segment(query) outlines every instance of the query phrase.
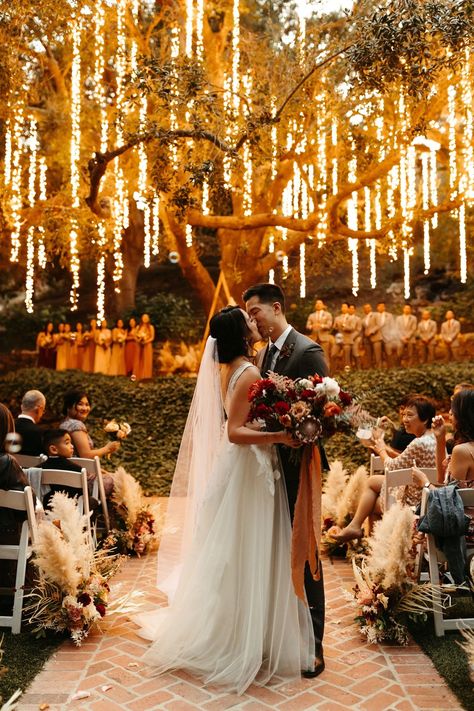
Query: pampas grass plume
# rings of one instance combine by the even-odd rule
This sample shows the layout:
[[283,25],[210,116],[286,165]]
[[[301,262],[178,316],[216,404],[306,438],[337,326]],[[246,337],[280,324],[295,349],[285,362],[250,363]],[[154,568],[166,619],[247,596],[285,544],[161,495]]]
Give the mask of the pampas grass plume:
[[143,508],[142,497],[142,490],[139,483],[131,475],[127,473],[123,467],[119,467],[114,475],[114,491],[112,497],[113,501],[119,506],[123,506],[126,510],[126,521],[129,525],[133,525],[136,520],[138,512]]
[[366,484],[368,473],[365,466],[360,466],[353,475],[349,477],[347,484],[337,505],[336,512],[336,522],[338,526],[343,527],[348,517],[352,518],[356,511],[362,493]]
[[341,461],[336,460],[330,464],[330,468],[325,482],[323,486],[322,503],[322,514],[323,518],[327,518],[336,519],[338,504],[340,498],[346,487],[347,479],[347,473],[343,466]]
[[71,555],[71,549],[58,528],[50,522],[39,522],[36,541],[33,547],[35,555],[35,564],[40,570],[44,578],[56,584],[63,590],[72,595],[76,594],[77,588],[82,578],[82,573],[78,570],[76,558]]
[[369,541],[369,554],[367,558],[367,569],[372,580],[377,581],[386,589],[393,585],[400,586],[407,578],[407,563],[412,545],[412,536],[414,515],[410,508],[396,503],[385,512],[382,520],[375,524],[373,533]]
[[90,576],[91,555],[90,542],[87,530],[87,517],[80,513],[76,498],[71,498],[60,492],[51,497],[50,510],[46,512],[46,516],[49,521],[59,520],[61,533],[70,547],[71,553],[75,559],[77,567],[81,570],[82,575],[86,578]]

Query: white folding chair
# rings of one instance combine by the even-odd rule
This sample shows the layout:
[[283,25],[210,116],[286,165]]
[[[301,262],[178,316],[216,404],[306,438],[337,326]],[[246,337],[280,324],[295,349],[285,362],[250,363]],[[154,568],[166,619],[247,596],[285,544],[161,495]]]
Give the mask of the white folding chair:
[[370,465],[369,472],[370,476],[377,473],[384,473],[384,463],[381,457],[371,452],[370,459]]
[[12,455],[21,467],[25,469],[32,467],[41,467],[42,462],[46,460],[47,456],[42,454],[38,456],[29,455],[18,453]]
[[110,531],[110,522],[106,497],[99,457],[95,455],[94,459],[74,457],[70,460],[79,466],[86,469],[87,473],[96,475],[95,476],[92,492],[92,496],[100,501],[106,532]]
[[[474,618],[461,618],[445,619],[441,603],[444,595],[452,591],[453,585],[444,586],[440,584],[439,569],[439,563],[446,563],[446,557],[436,546],[435,538],[431,533],[426,534],[427,548],[427,553],[429,568],[429,579],[432,588],[433,610],[435,633],[437,637],[444,636],[445,630],[458,630],[459,628],[466,627],[474,628]],[[459,493],[463,501],[464,507],[474,507],[474,489],[458,489]],[[421,511],[422,515],[426,513],[428,497],[429,492],[425,489],[422,496]],[[474,546],[468,549],[468,555],[474,552]]]
[[[385,476],[384,505],[384,511],[387,511],[395,501],[389,492],[393,488],[401,486],[414,485],[413,478],[412,468],[407,468],[405,469],[401,469],[389,471],[386,471]],[[437,472],[436,468],[419,468],[423,471],[431,483],[436,483],[437,479]]]
[[8,544],[0,542],[0,560],[16,560],[17,564],[15,580],[15,588],[12,615],[6,615],[0,616],[0,627],[11,627],[12,634],[20,634],[21,626],[21,618],[23,602],[25,577],[27,561],[31,554],[31,548],[29,544],[34,542],[36,535],[36,524],[31,486],[27,486],[23,491],[6,490],[0,490],[0,507],[8,508],[13,510],[26,512],[27,518],[23,521],[18,544]]
[[82,467],[81,472],[60,470],[55,470],[43,469],[42,480],[42,485],[57,485],[70,487],[78,490],[78,501],[79,511],[86,516],[87,521],[86,528],[93,548],[94,542],[91,529],[89,499],[86,470]]

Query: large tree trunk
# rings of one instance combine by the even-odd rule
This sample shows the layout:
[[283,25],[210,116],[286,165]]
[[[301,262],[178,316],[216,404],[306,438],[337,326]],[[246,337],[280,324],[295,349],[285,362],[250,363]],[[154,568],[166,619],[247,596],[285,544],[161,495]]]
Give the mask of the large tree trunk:
[[143,263],[143,242],[144,238],[143,223],[143,213],[136,208],[135,201],[131,199],[130,204],[130,221],[129,226],[124,232],[122,244],[122,252],[124,264],[122,278],[119,284],[120,292],[114,292],[113,307],[114,315],[118,317],[135,306],[137,281],[140,268]]

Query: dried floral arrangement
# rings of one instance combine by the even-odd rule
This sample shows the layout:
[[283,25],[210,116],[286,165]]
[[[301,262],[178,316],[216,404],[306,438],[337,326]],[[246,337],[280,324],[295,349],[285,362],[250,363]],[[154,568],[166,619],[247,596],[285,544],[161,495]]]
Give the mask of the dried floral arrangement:
[[153,506],[147,503],[140,485],[135,479],[120,466],[114,474],[114,488],[112,499],[114,505],[113,516],[113,528],[102,543],[103,550],[114,549],[121,553],[127,553],[140,556],[157,547],[160,532],[162,528],[164,515],[159,504]]
[[106,613],[109,602],[109,589],[108,581],[117,571],[120,565],[120,557],[103,550],[96,550],[92,548],[86,525],[86,517],[80,514],[76,500],[57,492],[52,498],[49,510],[45,510],[45,520],[39,523],[37,538],[33,548],[35,565],[38,573],[33,591],[27,596],[30,601],[25,610],[34,631],[42,635],[47,628],[59,632],[68,632],[78,646]]
[[355,606],[359,608],[358,622],[362,633],[367,637],[368,642],[394,642],[401,645],[408,644],[407,617],[426,619],[427,613],[432,611],[433,602],[431,585],[427,583],[419,584],[414,577],[414,568],[416,548],[413,542],[415,515],[409,507],[396,504],[388,510],[380,521],[375,524],[373,533],[368,542],[369,552],[358,565],[353,559],[353,567],[356,584],[354,588]]
[[344,555],[351,557],[367,552],[367,543],[366,539],[344,543],[338,543],[327,533],[334,525],[342,528],[350,522],[357,508],[368,474],[367,469],[363,466],[358,467],[354,474],[349,475],[340,461],[336,460],[330,464],[330,468],[323,486],[322,503],[322,532],[321,543],[329,556]]

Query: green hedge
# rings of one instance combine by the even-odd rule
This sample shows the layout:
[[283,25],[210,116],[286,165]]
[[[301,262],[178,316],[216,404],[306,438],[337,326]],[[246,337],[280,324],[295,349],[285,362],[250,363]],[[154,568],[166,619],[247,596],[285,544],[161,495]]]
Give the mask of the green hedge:
[[[93,408],[88,420],[90,432],[98,445],[105,443],[106,437],[102,430],[104,419],[124,419],[130,423],[132,431],[119,452],[111,458],[110,469],[121,463],[138,478],[147,492],[161,494],[168,492],[181,435],[194,388],[194,379],[179,377],[158,378],[146,383],[134,383],[126,378],[83,373],[78,371],[58,372],[41,369],[23,369],[0,378],[0,400],[11,407],[13,412],[17,414],[22,394],[28,389],[37,388],[47,396],[46,421],[59,422],[63,395],[70,388],[84,389],[91,397]],[[396,417],[400,398],[411,392],[425,393],[436,399],[440,408],[447,409],[454,384],[463,381],[474,382],[474,361],[466,361],[461,363],[439,364],[409,369],[398,368],[387,371],[360,371],[336,376],[340,383],[356,395],[361,404],[375,416],[387,415]],[[367,451],[350,435],[337,435],[327,443],[326,448],[330,460],[338,458],[351,468],[368,460]]]

